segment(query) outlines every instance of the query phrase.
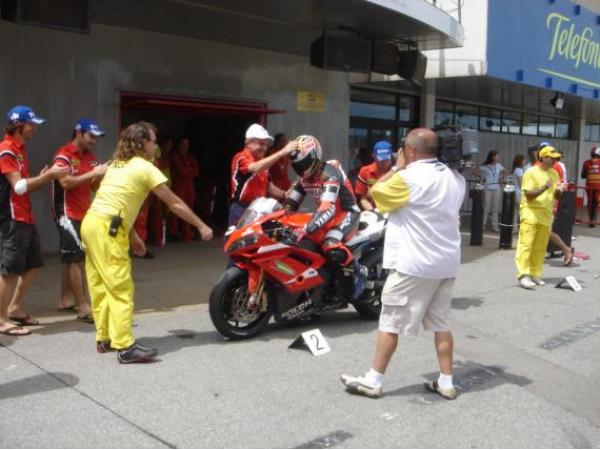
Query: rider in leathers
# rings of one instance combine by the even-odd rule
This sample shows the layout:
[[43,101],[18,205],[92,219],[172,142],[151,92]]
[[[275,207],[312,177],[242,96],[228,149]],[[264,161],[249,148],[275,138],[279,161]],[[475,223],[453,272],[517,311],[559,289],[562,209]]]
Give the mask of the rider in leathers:
[[321,230],[327,230],[321,244],[322,250],[330,261],[343,267],[348,267],[351,263],[355,273],[355,280],[353,292],[353,298],[359,297],[364,288],[364,277],[360,266],[344,243],[357,231],[360,213],[351,185],[339,163],[335,161],[322,161],[322,148],[317,139],[311,136],[306,135],[297,137],[297,150],[290,154],[290,160],[292,167],[299,177],[287,194],[285,206],[288,211],[296,211],[299,207],[307,194],[311,194],[319,206],[303,230],[299,233],[297,238],[298,242],[308,235],[312,235]]

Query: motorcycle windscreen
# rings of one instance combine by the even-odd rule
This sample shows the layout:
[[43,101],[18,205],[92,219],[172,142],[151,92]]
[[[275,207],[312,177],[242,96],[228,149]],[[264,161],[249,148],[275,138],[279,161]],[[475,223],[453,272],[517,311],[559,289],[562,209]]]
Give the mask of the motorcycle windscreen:
[[254,200],[243,213],[238,222],[237,227],[239,229],[255,221],[261,217],[272,213],[283,208],[283,207],[276,199],[261,197]]

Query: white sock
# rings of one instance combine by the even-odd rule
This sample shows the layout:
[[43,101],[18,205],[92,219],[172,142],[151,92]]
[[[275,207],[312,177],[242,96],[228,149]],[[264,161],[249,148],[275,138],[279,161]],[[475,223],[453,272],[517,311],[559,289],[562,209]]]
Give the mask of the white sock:
[[452,374],[448,375],[444,374],[440,372],[440,374],[438,378],[438,386],[441,388],[446,389],[454,387],[453,382],[453,378]]
[[383,382],[384,378],[384,374],[379,373],[375,369],[371,368],[365,375],[365,377],[369,384],[370,384],[374,387],[380,386]]

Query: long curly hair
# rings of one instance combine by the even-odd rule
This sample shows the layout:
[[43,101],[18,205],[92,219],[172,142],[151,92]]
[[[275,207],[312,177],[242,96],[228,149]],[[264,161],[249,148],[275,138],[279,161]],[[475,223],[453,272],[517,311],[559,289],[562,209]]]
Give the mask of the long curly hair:
[[151,132],[157,133],[157,129],[152,123],[141,121],[136,123],[132,124],[127,127],[120,133],[120,137],[114,152],[113,157],[114,160],[127,161],[137,156],[144,158],[144,144],[151,139]]

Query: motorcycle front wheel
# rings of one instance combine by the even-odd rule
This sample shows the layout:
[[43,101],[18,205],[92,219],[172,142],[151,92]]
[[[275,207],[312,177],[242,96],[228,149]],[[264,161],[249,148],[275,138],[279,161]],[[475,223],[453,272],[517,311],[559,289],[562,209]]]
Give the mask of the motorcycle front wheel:
[[271,301],[266,311],[261,311],[258,306],[252,309],[247,309],[248,291],[248,278],[246,272],[237,267],[231,267],[225,271],[211,292],[209,303],[209,309],[211,320],[217,331],[227,338],[234,340],[240,340],[255,337],[266,327],[272,314]]

